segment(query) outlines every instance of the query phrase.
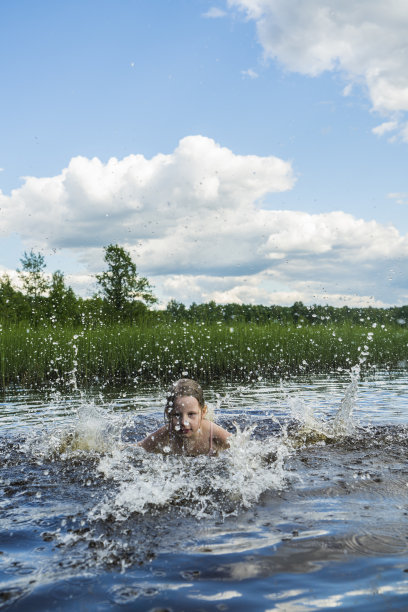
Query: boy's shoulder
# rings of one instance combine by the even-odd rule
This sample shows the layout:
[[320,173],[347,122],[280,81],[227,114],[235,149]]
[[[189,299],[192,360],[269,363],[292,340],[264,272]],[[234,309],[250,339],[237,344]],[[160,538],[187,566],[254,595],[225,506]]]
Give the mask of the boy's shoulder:
[[139,446],[150,452],[157,450],[160,450],[159,446],[160,447],[168,442],[169,435],[168,426],[164,424],[161,428],[150,434],[143,440],[139,442]]
[[212,434],[214,439],[219,441],[221,442],[225,442],[230,435],[232,434],[220,426],[214,423],[213,422],[212,429]]

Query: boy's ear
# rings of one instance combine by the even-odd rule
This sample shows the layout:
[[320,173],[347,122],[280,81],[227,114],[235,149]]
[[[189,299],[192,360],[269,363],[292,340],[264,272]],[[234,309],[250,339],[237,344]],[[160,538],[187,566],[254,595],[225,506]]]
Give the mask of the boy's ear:
[[202,413],[204,416],[207,412],[207,405],[204,405],[202,409]]

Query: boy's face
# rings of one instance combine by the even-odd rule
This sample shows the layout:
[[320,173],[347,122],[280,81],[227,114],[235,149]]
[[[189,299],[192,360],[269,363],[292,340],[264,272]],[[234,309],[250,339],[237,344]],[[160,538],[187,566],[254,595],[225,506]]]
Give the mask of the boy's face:
[[176,397],[170,417],[173,431],[177,434],[184,437],[193,437],[198,431],[202,422],[203,411],[196,398],[190,396]]

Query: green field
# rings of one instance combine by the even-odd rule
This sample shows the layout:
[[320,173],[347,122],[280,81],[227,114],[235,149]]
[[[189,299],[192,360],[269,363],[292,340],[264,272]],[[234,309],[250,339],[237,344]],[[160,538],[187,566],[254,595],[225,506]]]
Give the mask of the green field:
[[301,325],[274,323],[262,324],[237,323],[233,325],[224,323],[212,324],[178,322],[142,326],[119,324],[84,329],[65,326],[30,327],[21,323],[2,329],[0,339],[1,380],[3,388],[12,385],[28,386],[55,383],[67,386],[89,386],[102,383],[115,384],[133,380],[168,381],[184,375],[204,381],[220,378],[227,380],[247,380],[277,376],[293,373],[331,371],[338,368],[349,368],[356,364],[394,367],[408,360],[408,329],[395,326],[364,327],[349,324],[333,325]]

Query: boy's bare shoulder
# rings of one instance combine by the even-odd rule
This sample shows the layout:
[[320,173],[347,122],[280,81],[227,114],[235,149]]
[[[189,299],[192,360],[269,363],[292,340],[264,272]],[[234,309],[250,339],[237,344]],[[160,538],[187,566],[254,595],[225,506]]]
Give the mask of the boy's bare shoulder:
[[160,451],[163,445],[168,444],[169,435],[168,426],[166,425],[150,434],[143,440],[138,443],[138,446],[140,446],[149,452]]
[[231,435],[232,434],[220,426],[214,423],[213,426],[213,438],[218,442],[222,444],[226,443],[227,440]]

